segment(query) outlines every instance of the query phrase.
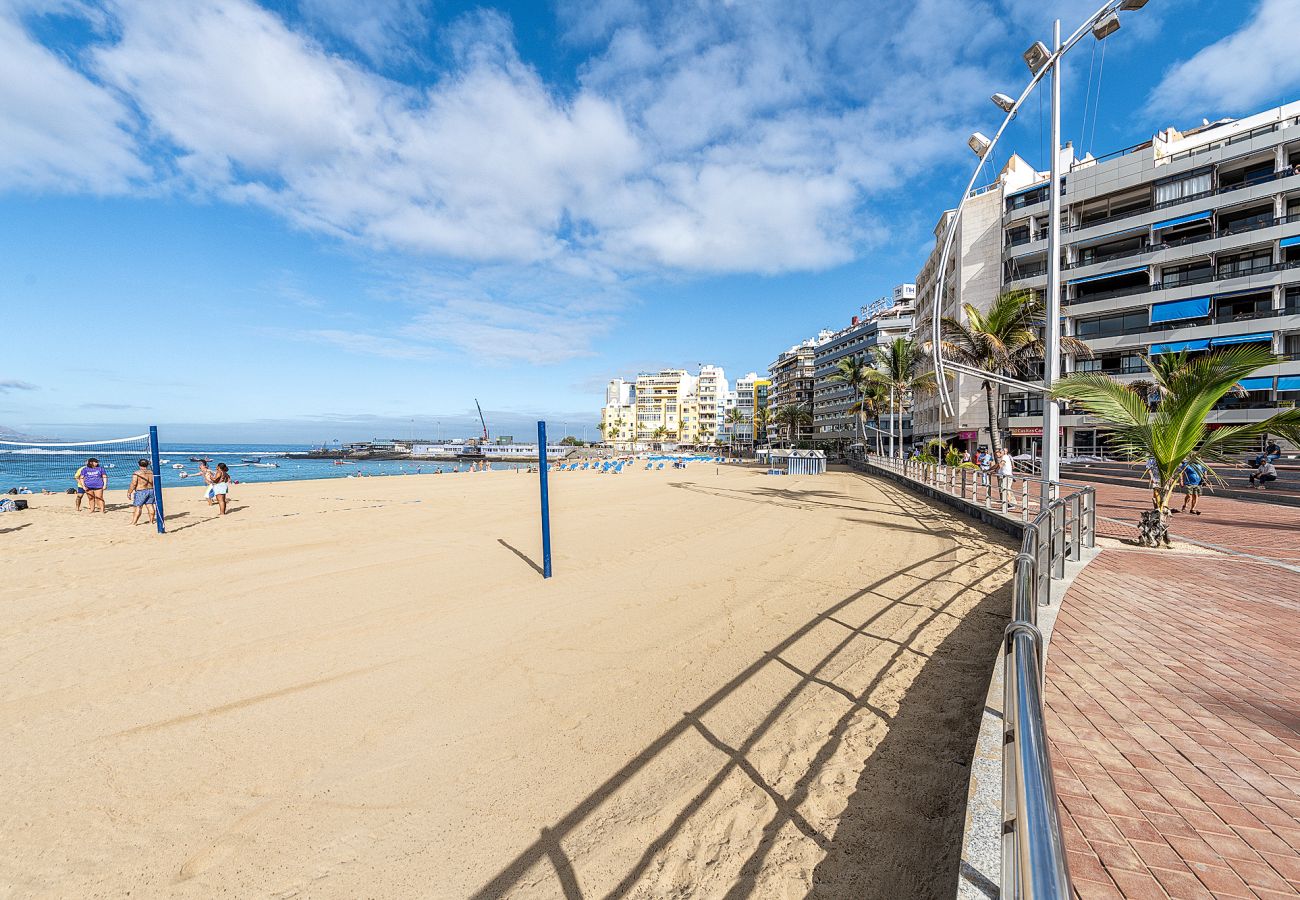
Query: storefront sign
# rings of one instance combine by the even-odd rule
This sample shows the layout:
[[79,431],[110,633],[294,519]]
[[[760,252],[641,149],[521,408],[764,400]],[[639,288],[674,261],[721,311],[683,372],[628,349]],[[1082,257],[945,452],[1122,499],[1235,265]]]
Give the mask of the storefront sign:
[[978,432],[974,430],[969,430],[965,431],[959,431],[957,437],[961,440],[975,440],[978,436]]
[[[1013,436],[1040,436],[1044,433],[1042,427],[1013,427],[1010,429]],[[1064,428],[1058,429],[1058,435],[1064,436]]]

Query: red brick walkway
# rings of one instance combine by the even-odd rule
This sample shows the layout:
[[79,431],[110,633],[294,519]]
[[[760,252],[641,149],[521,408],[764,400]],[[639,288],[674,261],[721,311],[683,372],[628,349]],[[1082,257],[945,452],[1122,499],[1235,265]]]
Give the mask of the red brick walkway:
[[[1050,645],[1047,676],[1048,724],[1072,874],[1080,898],[1300,897],[1300,575],[1274,566],[1213,554],[1107,549],[1079,577],[1065,597]],[[1208,513],[1187,530],[1217,544],[1255,533],[1241,526],[1262,523],[1257,505],[1246,504],[1255,515],[1243,521],[1226,512]],[[1103,515],[1121,511],[1125,488],[1112,488],[1102,493]],[[1289,529],[1289,550],[1296,550],[1295,531]],[[1251,539],[1261,545],[1274,539],[1270,536]]]
[[[1300,507],[1226,499],[1207,494],[1201,498],[1202,516],[1181,514],[1173,516],[1172,529],[1175,535],[1228,548],[1248,555],[1268,557],[1292,564],[1300,564]],[[1123,539],[1134,539],[1140,512],[1151,508],[1151,496],[1149,490],[1104,484],[1095,484],[1098,501],[1098,534]],[[1172,505],[1176,510],[1182,503],[1182,495],[1176,495]],[[1133,526],[1112,522],[1107,519],[1118,519]]]

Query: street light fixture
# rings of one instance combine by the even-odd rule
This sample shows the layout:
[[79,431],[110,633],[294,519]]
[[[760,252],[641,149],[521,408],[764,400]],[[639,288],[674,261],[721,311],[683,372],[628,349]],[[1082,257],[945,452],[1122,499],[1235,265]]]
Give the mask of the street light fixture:
[[1048,62],[1050,60],[1051,54],[1046,45],[1041,41],[1036,41],[1031,47],[1022,54],[1022,57],[1032,72],[1037,75]]
[[974,132],[967,141],[968,145],[973,152],[982,159],[988,151],[992,144],[988,137],[979,132]]
[[1010,113],[1013,109],[1015,105],[1015,99],[1003,93],[999,93],[992,94],[991,100],[1001,109],[1005,112]]
[[1147,4],[1148,0],[1121,0],[1119,9],[1126,11],[1134,11],[1142,9]]
[[1093,26],[1092,31],[1097,40],[1102,40],[1117,31],[1121,26],[1120,20],[1117,14],[1111,13]]

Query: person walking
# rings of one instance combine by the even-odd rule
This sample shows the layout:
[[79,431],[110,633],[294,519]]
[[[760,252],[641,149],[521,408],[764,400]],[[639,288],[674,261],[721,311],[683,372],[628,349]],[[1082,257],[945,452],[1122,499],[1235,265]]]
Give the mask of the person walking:
[[203,477],[206,488],[204,496],[207,501],[209,506],[216,505],[215,493],[213,488],[216,473],[209,467],[207,459],[199,461],[199,474]]
[[[104,494],[108,481],[108,476],[106,470],[102,468],[97,458],[88,458],[86,465],[77,470],[75,478],[87,501],[91,512],[99,511],[106,512]],[[77,496],[77,509],[80,510],[81,493]]]
[[128,489],[128,497],[133,508],[132,526],[139,525],[143,508],[148,507],[148,522],[152,524],[155,520],[155,499],[154,476],[150,468],[150,462],[146,459],[139,459],[138,468],[133,472]]
[[981,446],[978,453],[977,462],[980,473],[980,484],[985,488],[987,496],[990,487],[991,475],[994,464],[993,459],[986,447]]
[[1180,482],[1184,495],[1182,506],[1179,512],[1187,512],[1193,515],[1202,515],[1197,507],[1205,476],[1204,471],[1199,464],[1189,462],[1183,466],[1180,475]]
[[1016,508],[1015,500],[1009,499],[1013,496],[1014,480],[1014,467],[1011,455],[1006,449],[998,449],[997,470],[1000,497],[1005,509]]
[[212,476],[211,490],[219,509],[219,515],[224,516],[227,512],[227,503],[230,485],[232,481],[226,463],[218,463],[215,471]]

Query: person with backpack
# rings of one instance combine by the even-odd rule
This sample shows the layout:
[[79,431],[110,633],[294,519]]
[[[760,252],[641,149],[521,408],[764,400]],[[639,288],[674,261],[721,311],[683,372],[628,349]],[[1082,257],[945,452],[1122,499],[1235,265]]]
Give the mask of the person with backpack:
[[1182,507],[1178,512],[1189,512],[1193,515],[1202,515],[1197,506],[1205,479],[1205,471],[1198,463],[1190,462],[1184,465],[1180,474],[1180,482],[1184,495]]

